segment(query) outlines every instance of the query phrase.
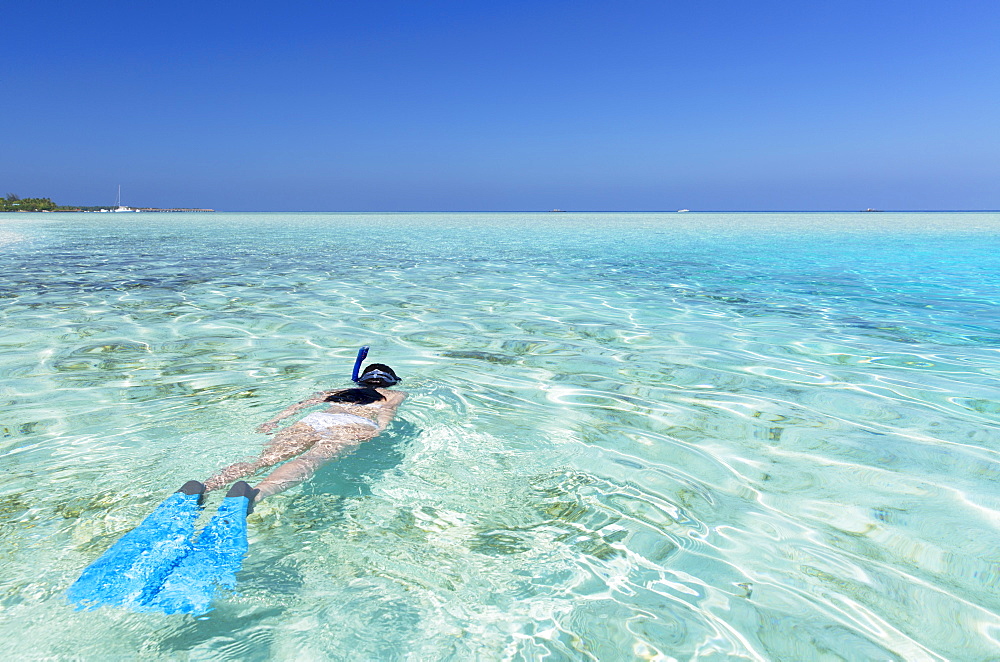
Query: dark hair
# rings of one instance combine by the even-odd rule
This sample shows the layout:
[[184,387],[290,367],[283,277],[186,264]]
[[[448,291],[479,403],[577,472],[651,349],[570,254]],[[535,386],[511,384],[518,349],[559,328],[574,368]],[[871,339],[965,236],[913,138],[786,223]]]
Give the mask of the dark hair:
[[359,388],[352,388],[340,390],[333,393],[326,397],[325,402],[334,402],[365,405],[381,400],[386,399],[378,391],[370,387],[363,387]]
[[[378,363],[373,363],[364,367],[357,382],[370,386],[381,386],[379,387],[391,386],[401,381],[392,368],[387,365]],[[372,371],[377,371],[385,373],[391,377],[391,379],[386,379],[382,377],[376,377],[365,380],[365,375]]]

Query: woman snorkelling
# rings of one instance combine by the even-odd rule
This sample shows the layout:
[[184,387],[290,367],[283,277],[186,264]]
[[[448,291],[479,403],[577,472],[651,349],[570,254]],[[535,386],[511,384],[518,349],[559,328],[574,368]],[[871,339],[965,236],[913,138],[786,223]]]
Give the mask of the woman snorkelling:
[[[123,607],[133,611],[200,614],[208,611],[218,588],[234,589],[248,546],[246,518],[256,502],[309,479],[319,467],[345,451],[380,434],[388,425],[407,393],[387,389],[401,381],[390,367],[376,363],[359,370],[369,347],[360,348],[351,378],[359,387],[320,392],[288,408],[257,428],[259,432],[270,433],[279,422],[303,409],[323,404],[329,405],[325,411],[312,413],[277,433],[257,459],[228,466],[203,483],[191,480],[164,500],[139,525],[124,535],[83,571],[67,591],[67,599],[79,609],[92,609],[103,606]],[[197,533],[196,524],[203,507],[205,492],[288,460],[254,487],[239,479],[225,496],[211,520]]]
[[358,354],[352,378],[360,387],[318,392],[298,403],[290,406],[257,428],[258,432],[269,433],[283,420],[304,409],[321,405],[329,405],[324,411],[311,413],[275,434],[260,456],[253,461],[236,463],[221,470],[203,483],[206,491],[216,490],[239,478],[249,476],[264,468],[290,460],[272,472],[252,489],[244,482],[243,493],[253,504],[308,480],[319,467],[348,450],[380,434],[392,420],[399,405],[407,396],[406,392],[388,390],[401,380],[389,366],[373,362],[360,371],[361,363],[367,354],[368,347],[362,347]]

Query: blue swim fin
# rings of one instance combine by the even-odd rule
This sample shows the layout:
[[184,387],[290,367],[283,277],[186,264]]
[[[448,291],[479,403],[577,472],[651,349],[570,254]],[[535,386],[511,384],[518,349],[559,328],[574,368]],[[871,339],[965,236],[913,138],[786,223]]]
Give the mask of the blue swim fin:
[[67,591],[67,598],[79,609],[92,609],[102,606],[114,606],[137,609],[153,595],[173,568],[190,550],[195,523],[200,513],[205,486],[197,481],[190,481],[165,500],[134,529],[125,535],[88,567]]
[[227,493],[216,514],[200,534],[191,551],[177,564],[163,581],[159,590],[146,602],[141,610],[163,612],[168,614],[183,613],[198,615],[208,612],[217,588],[235,589],[236,575],[242,567],[243,560],[248,550],[246,517],[253,509],[253,500],[259,491],[252,489],[245,481],[238,481]]

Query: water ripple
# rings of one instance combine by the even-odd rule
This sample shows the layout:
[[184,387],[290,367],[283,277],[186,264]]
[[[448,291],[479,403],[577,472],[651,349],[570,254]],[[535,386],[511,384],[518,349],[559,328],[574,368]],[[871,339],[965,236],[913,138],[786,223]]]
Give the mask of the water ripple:
[[[1000,219],[995,215],[880,215],[884,225],[873,230],[853,216],[717,215],[136,215],[138,219],[23,214],[1,218],[3,335],[0,339],[0,521],[5,577],[0,583],[1,624],[15,658],[108,657],[247,659],[447,659],[991,659],[1000,645],[1000,504],[995,487],[1000,475],[1000,325],[992,312],[1000,301]],[[401,373],[410,396],[390,432],[322,470],[311,483],[263,502],[250,520],[251,548],[237,593],[222,599],[206,621],[114,612],[70,612],[60,596],[76,574],[179,483],[256,453],[265,439],[252,425],[315,390],[343,384],[360,343]]]

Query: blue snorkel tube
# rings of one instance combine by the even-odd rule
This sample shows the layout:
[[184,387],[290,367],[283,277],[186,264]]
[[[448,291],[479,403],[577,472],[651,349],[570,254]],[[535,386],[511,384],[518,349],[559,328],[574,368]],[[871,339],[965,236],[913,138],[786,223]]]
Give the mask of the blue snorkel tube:
[[359,373],[363,360],[367,357],[369,350],[369,346],[363,346],[359,349],[354,366],[351,378],[353,382],[357,383],[359,379]]

